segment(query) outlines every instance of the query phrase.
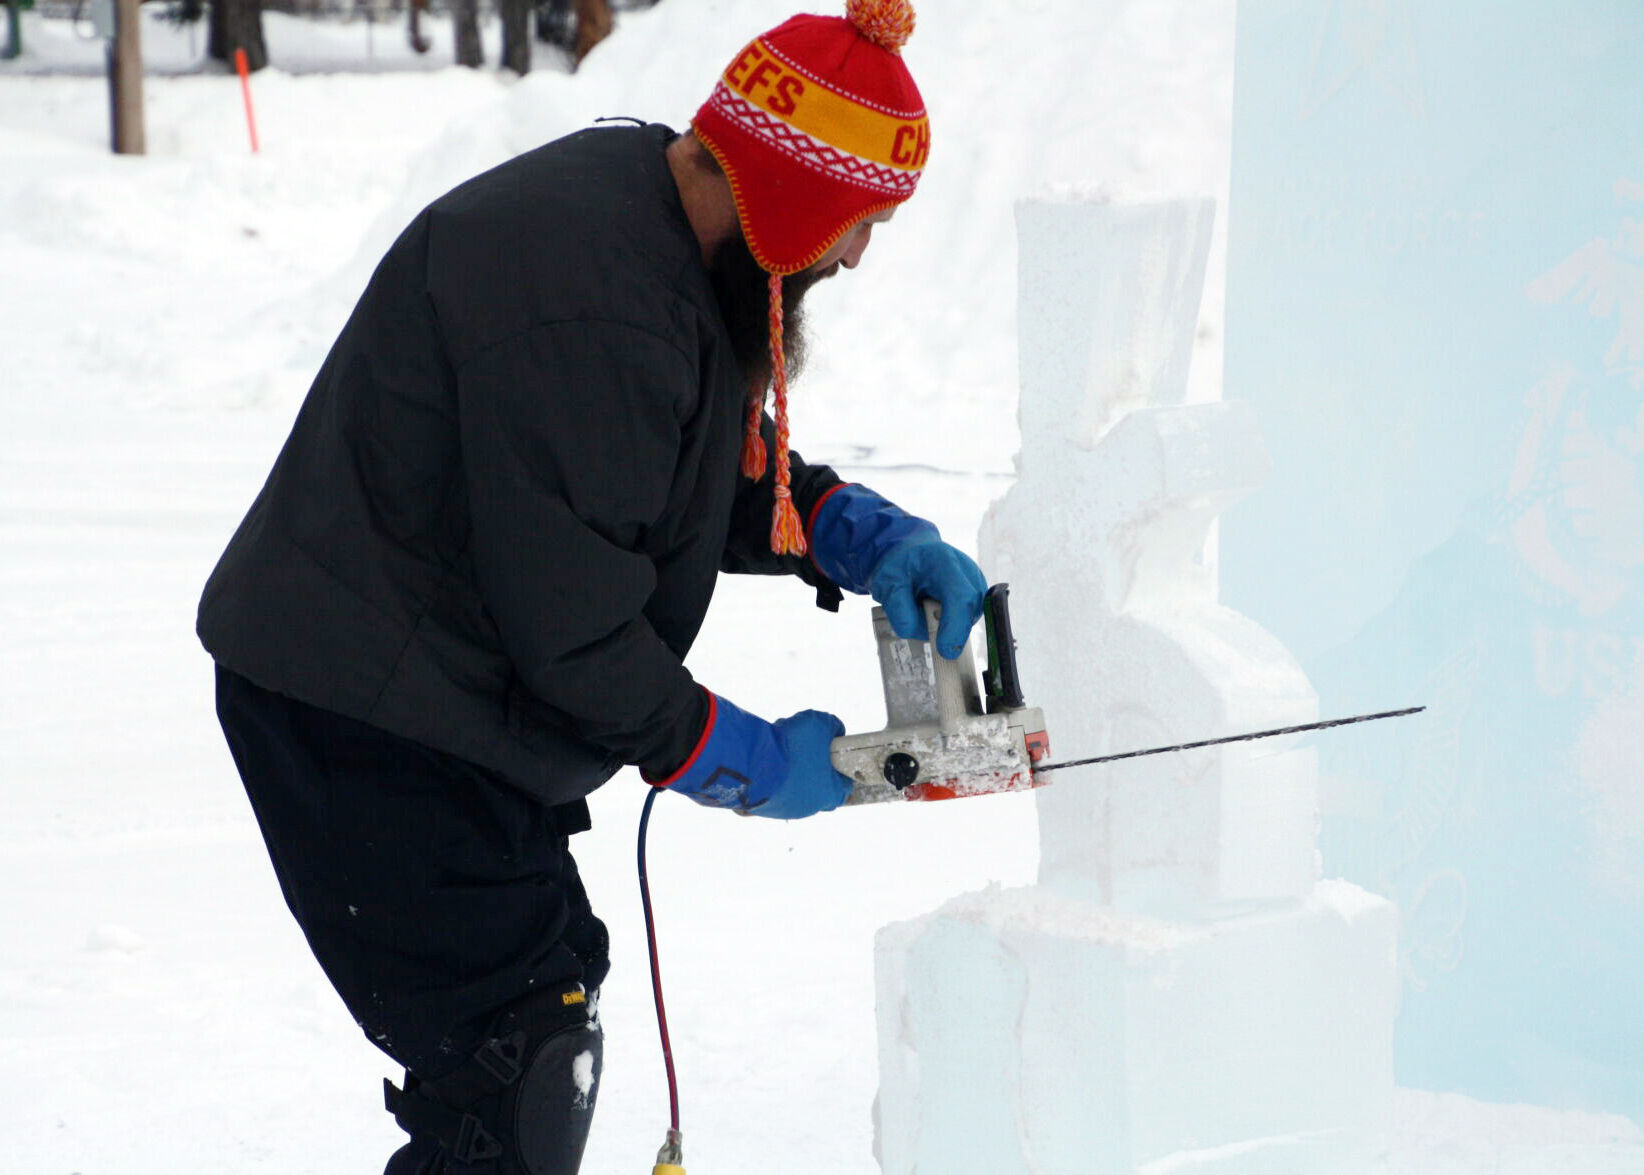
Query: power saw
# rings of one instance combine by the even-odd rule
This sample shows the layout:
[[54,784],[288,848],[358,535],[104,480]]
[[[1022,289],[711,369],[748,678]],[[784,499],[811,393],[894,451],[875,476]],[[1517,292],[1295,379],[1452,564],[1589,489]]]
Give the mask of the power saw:
[[1042,710],[1025,704],[1016,659],[1016,646],[1009,618],[1008,585],[997,583],[986,591],[983,614],[987,664],[979,685],[969,643],[953,662],[933,652],[941,613],[936,601],[923,600],[928,639],[896,637],[881,607],[872,609],[887,715],[885,730],[835,738],[830,747],[833,766],[855,783],[846,806],[893,801],[929,801],[1031,789],[1049,782],[1050,771],[1415,714],[1426,708],[1414,707],[1055,763],[1049,762],[1050,742]]
[[1049,738],[1041,709],[1027,706],[1020,687],[1008,607],[1008,585],[998,583],[987,590],[983,612],[988,664],[980,690],[969,642],[952,662],[934,652],[941,610],[936,601],[922,600],[929,639],[904,639],[895,635],[881,607],[872,611],[887,713],[885,730],[836,738],[831,745],[832,765],[855,783],[846,805],[902,800],[925,801],[1027,789],[1040,784],[1032,767],[1049,756]]

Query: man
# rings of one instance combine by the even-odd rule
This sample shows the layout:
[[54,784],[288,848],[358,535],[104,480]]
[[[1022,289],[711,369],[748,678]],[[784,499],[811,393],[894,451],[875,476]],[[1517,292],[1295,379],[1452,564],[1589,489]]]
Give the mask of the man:
[[828,759],[840,721],[815,710],[769,724],[694,682],[682,663],[704,617],[718,571],[797,575],[833,608],[842,589],[875,595],[903,636],[924,636],[918,596],[941,601],[940,653],[956,657],[981,610],[982,573],[927,523],[787,449],[787,374],[805,288],[861,260],[872,233],[913,190],[930,141],[922,103],[898,52],[913,22],[905,0],[852,0],[848,19],[799,16],[756,40],[733,61],[683,137],[657,125],[598,127],[543,146],[463,185],[425,209],[387,253],[323,366],[266,484],[205,587],[197,628],[218,666],[218,712],[289,905],[323,968],[368,1036],[408,1070],[387,1102],[412,1139],[388,1161],[389,1174],[559,1175],[578,1170],[597,1089],[602,1036],[592,998],[608,970],[606,934],[580,884],[567,838],[590,827],[584,797],[625,764],[704,804],[790,820],[837,807],[850,788]]

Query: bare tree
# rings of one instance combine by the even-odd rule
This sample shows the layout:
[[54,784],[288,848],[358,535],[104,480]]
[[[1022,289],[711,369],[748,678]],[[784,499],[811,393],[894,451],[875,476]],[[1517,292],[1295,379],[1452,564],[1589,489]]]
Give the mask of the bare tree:
[[432,46],[432,41],[421,32],[421,15],[428,10],[428,0],[411,0],[409,8],[408,29],[408,42],[413,51],[419,54],[426,54]]
[[503,39],[502,44],[502,65],[522,76],[528,73],[531,67],[531,38],[530,29],[533,0],[498,0],[498,7],[501,17]]
[[267,66],[268,58],[262,29],[260,0],[211,0],[208,39],[208,55],[233,66],[235,49],[243,48],[246,52],[249,69],[255,71]]
[[477,0],[451,0],[455,43],[454,53],[457,64],[473,68],[483,66],[484,54],[479,28]]
[[6,14],[7,36],[5,48],[0,51],[0,60],[10,60],[19,57],[22,51],[22,41],[20,15],[21,0],[5,0]]

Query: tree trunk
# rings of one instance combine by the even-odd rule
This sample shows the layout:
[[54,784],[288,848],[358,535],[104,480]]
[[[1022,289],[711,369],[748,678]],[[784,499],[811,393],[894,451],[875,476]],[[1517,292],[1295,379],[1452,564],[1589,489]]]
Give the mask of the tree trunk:
[[413,51],[419,54],[427,54],[433,42],[421,32],[420,16],[427,10],[429,0],[411,0],[408,19],[408,42]]
[[502,65],[522,76],[529,72],[531,65],[531,54],[530,19],[532,8],[532,0],[497,0],[502,20]]
[[269,64],[262,29],[260,0],[211,0],[208,40],[208,53],[212,57],[233,67],[235,48],[242,48],[246,51],[248,68],[253,71],[259,70]]
[[454,50],[456,64],[476,69],[484,64],[484,56],[478,21],[478,0],[452,0],[455,45]]
[[116,7],[116,36],[108,51],[109,78],[112,104],[112,146],[115,153],[141,155],[146,153],[139,7],[138,0],[118,0]]
[[7,31],[5,49],[0,51],[0,60],[10,60],[19,57],[22,52],[22,39],[20,23],[20,0],[6,0],[6,19]]

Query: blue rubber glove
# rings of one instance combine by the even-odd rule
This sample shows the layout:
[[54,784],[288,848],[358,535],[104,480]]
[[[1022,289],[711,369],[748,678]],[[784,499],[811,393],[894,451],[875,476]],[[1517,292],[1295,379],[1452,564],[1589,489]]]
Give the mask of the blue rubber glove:
[[988,582],[971,557],[942,541],[935,525],[909,514],[867,488],[849,483],[829,493],[816,510],[810,533],[810,548],[818,567],[841,587],[859,594],[870,594],[883,608],[894,633],[905,639],[927,638],[920,598],[933,598],[943,606],[937,641],[937,652],[950,660],[958,657],[982,611]]
[[977,565],[964,553],[940,540],[909,541],[889,552],[876,566],[871,581],[871,595],[884,609],[893,631],[900,637],[926,639],[928,635],[920,599],[929,597],[942,605],[936,644],[937,650],[945,659],[955,660],[963,650],[974,625],[981,616],[988,583]]
[[852,780],[833,769],[830,754],[831,739],[844,734],[844,724],[834,715],[810,709],[770,724],[710,692],[709,717],[692,755],[667,779],[647,781],[677,791],[704,805],[781,819],[797,819],[839,807],[851,792]]

